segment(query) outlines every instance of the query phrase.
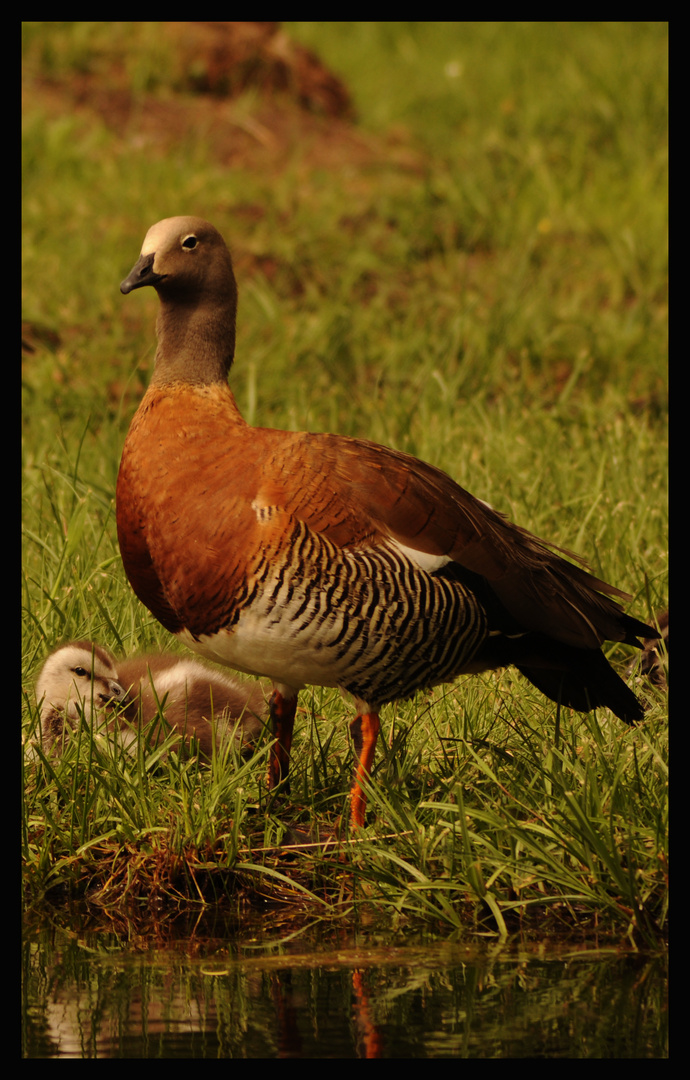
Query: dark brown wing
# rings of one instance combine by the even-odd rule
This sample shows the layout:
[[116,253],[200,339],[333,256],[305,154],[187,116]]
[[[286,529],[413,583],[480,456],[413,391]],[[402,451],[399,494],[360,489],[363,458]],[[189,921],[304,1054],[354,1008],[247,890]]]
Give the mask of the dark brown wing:
[[[460,487],[443,472],[408,455],[369,442],[330,435],[291,435],[289,453],[271,476],[276,492],[280,490],[287,510],[340,545],[380,543],[389,538],[424,555],[445,556],[483,579],[518,624],[579,648],[598,648],[606,639],[637,644],[636,635],[649,636],[656,631],[628,615],[610,597],[628,598],[627,594],[590,574],[582,565],[576,565]],[[301,485],[289,482],[293,474],[302,478]],[[583,561],[565,550],[569,558]]]

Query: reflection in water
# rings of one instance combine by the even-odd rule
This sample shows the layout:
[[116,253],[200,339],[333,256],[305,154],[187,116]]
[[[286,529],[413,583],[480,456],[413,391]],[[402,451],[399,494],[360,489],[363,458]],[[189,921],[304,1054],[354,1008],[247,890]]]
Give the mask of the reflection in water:
[[26,927],[23,955],[23,1047],[25,1058],[176,1057],[614,1057],[667,1057],[666,968],[664,960],[610,951],[549,950],[496,944],[487,946],[376,931],[334,930],[282,934],[276,920],[245,923],[185,926],[182,935],[145,939],[90,929],[73,916],[70,930],[39,923]]
[[375,1010],[370,1008],[369,996],[365,988],[366,976],[361,970],[356,970],[352,977],[355,996],[353,1005],[353,1009],[358,1037],[356,1046],[357,1056],[365,1058],[378,1058],[382,1056],[383,1041],[380,1030],[373,1018]]

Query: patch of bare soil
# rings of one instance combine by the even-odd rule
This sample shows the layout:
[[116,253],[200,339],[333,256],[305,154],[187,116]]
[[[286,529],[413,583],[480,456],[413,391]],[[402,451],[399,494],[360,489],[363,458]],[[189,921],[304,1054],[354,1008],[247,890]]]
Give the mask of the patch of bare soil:
[[[95,72],[75,73],[67,82],[39,77],[25,84],[25,109],[38,104],[49,114],[98,115],[108,128],[131,145],[163,154],[173,145],[203,136],[217,160],[225,166],[280,169],[299,150],[305,165],[328,168],[383,163],[416,172],[422,169],[422,160],[409,144],[405,132],[395,131],[383,139],[357,129],[351,97],[342,80],[328,69],[312,51],[295,42],[277,22],[161,22],[160,31],[167,40],[175,63],[170,75],[173,92],[142,94],[132,90],[122,58],[115,55]],[[248,109],[245,91],[256,92],[256,105]]]

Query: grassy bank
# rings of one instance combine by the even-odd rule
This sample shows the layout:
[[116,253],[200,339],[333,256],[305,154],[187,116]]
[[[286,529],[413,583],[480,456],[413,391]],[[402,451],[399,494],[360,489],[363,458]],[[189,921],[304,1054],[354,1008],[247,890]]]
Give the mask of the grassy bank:
[[[198,87],[212,50],[189,59],[173,24],[42,23],[25,26],[24,203],[24,417],[23,726],[28,740],[36,723],[33,681],[45,653],[62,640],[91,637],[117,651],[176,646],[135,600],[121,570],[114,525],[114,487],[122,441],[151,370],[156,297],[118,294],[150,223],[174,213],[197,213],[213,221],[232,244],[240,292],[237,359],[231,383],[246,418],[263,425],[337,431],[387,443],[429,460],[534,533],[586,556],[595,572],[634,595],[628,609],[645,619],[667,603],[666,432],[666,28],[661,24],[294,24],[286,32],[310,47],[350,95],[349,111],[331,115],[320,99],[305,108],[298,69],[281,92],[250,85],[230,99]],[[266,741],[251,762],[207,769],[175,756],[122,759],[86,731],[61,763],[25,763],[23,848],[29,896],[64,887],[89,892],[103,902],[274,895],[329,915],[373,905],[375,911],[503,932],[517,923],[539,929],[548,911],[553,926],[651,941],[665,935],[667,874],[666,697],[650,687],[648,721],[630,732],[609,715],[560,714],[513,671],[472,679],[388,709],[370,796],[371,826],[338,856],[309,849],[288,857],[277,847],[290,831],[333,827],[342,814],[352,758],[346,731],[351,708],[337,694],[316,689],[301,695],[291,797],[269,801],[264,787]],[[624,668],[626,650],[611,648],[611,660]]]

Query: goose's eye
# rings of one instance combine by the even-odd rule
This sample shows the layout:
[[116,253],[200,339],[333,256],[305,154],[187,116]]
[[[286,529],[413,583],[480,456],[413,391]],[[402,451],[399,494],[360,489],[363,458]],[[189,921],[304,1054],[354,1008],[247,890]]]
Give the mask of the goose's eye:
[[182,247],[187,250],[193,250],[197,246],[198,242],[197,238],[193,235],[188,235],[182,242]]
[[75,674],[80,677],[88,677],[89,674],[87,670],[82,667],[77,666],[73,670]]

